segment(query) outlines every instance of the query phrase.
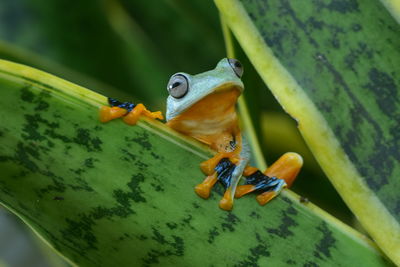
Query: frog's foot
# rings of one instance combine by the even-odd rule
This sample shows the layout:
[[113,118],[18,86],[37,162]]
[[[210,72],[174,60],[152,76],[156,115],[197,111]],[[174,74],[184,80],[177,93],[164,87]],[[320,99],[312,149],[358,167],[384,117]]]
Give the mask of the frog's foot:
[[152,119],[163,119],[163,117],[160,111],[155,112],[151,112],[148,110],[146,108],[143,104],[139,103],[133,109],[133,110],[128,113],[124,118],[124,122],[130,125],[135,125],[141,115],[148,117]]
[[110,106],[102,106],[100,109],[100,121],[103,122],[107,122],[114,119],[119,118],[124,116],[133,109],[136,105],[132,103],[128,102],[121,102],[117,100],[112,98],[108,98],[108,102]]
[[119,107],[114,107],[102,106],[100,109],[100,121],[104,123],[109,121],[123,116],[127,114],[128,112],[127,110]]
[[124,121],[128,124],[132,125],[136,124],[137,121],[141,115],[154,119],[163,119],[162,113],[159,111],[155,112],[151,112],[145,108],[144,104],[138,104],[136,105],[130,102],[121,102],[117,100],[112,98],[108,98],[108,102],[111,107],[103,106],[100,110],[100,122],[104,122],[121,117],[124,117]]
[[258,171],[258,168],[250,166],[246,166],[243,172],[243,175],[246,176],[246,177],[251,175],[257,171]]
[[257,196],[257,201],[262,205],[264,205],[280,193],[283,188],[291,185],[295,179],[301,168],[303,163],[302,157],[296,153],[286,153],[263,173],[257,170],[248,176],[245,185],[238,186],[236,190],[235,197],[239,198],[244,195],[254,191],[263,192]]
[[273,183],[272,187],[273,189],[262,193],[260,194],[256,197],[257,201],[260,205],[264,205],[267,203],[279,194],[282,190],[284,188],[288,185],[286,183],[283,179],[279,179],[275,177],[273,177],[269,179],[276,179],[276,180],[271,182],[271,184]]
[[291,186],[296,178],[303,164],[303,159],[299,154],[292,152],[288,152],[283,155],[275,162],[268,168],[264,172],[264,174],[270,177],[277,177],[286,181],[287,187]]
[[219,206],[221,209],[229,211],[233,208],[233,202],[237,184],[242,174],[243,169],[240,168],[240,163],[237,165],[229,160],[228,158],[223,158],[218,164],[215,168],[217,175],[218,181],[226,188],[224,195],[219,204]]
[[274,177],[270,177],[262,173],[262,172],[258,170],[246,178],[246,184],[244,185],[238,186],[235,193],[235,198],[239,198],[248,193],[256,191],[257,192],[261,192],[263,193],[257,196],[257,201],[262,205],[264,205],[273,198],[278,195],[283,188],[287,186],[285,180]]
[[215,173],[211,175],[206,177],[206,179],[200,184],[195,187],[195,192],[201,197],[205,199],[207,199],[210,195],[211,190],[214,185],[217,181],[218,180],[216,171]]
[[[244,164],[242,160],[235,157],[233,157],[233,161],[225,156],[217,162],[213,170],[206,170],[212,173],[200,184],[195,187],[195,191],[200,197],[204,198],[208,198],[211,190],[214,185],[218,181],[224,186],[225,190],[224,195],[219,204],[219,208],[226,210],[231,210],[233,207],[234,193],[238,182],[242,174],[244,168]],[[233,153],[221,153],[221,155],[225,155],[231,156]],[[216,156],[212,160],[218,159]]]
[[[255,185],[249,184],[245,184],[247,185],[242,185],[237,187],[235,193],[235,198],[239,198],[246,194],[247,194],[256,190],[256,189]],[[254,174],[258,171],[259,173],[259,170],[255,167],[250,166],[246,166],[243,172],[243,176],[247,176],[246,177],[250,176]]]
[[210,170],[204,170],[202,171],[211,173],[203,182],[195,187],[195,192],[201,197],[207,199],[209,196],[212,188],[218,180],[226,189],[224,196],[220,202],[219,207],[225,210],[231,210],[233,206],[233,202],[232,185],[236,185],[236,183],[232,182],[236,167],[238,166],[231,162],[229,158],[222,156],[231,156],[233,153],[220,153],[211,159],[207,161],[207,168],[212,168],[209,166],[215,163],[212,161],[217,161],[215,164],[214,169]]
[[215,171],[215,169],[220,162],[221,160],[225,158],[230,160],[232,162],[237,162],[237,160],[235,157],[235,153],[231,152],[221,152],[219,153],[218,153],[213,157],[205,161],[200,164],[200,167],[204,174],[208,175],[212,175]]

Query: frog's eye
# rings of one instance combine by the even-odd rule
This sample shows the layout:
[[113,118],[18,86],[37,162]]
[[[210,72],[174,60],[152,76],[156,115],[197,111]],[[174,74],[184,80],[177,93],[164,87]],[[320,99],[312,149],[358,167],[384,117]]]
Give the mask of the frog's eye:
[[186,94],[188,91],[188,82],[187,78],[183,75],[179,74],[176,74],[171,77],[167,86],[167,89],[170,95],[175,98],[181,98],[186,95]]
[[243,74],[243,67],[242,65],[238,60],[234,59],[228,59],[228,61],[230,65],[234,71],[236,75],[237,75],[240,79]]

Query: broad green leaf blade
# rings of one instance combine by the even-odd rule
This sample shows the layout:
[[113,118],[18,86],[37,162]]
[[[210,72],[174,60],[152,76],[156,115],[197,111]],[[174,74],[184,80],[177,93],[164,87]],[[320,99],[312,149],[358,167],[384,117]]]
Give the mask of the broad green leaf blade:
[[400,264],[400,204],[399,200],[400,180],[400,153],[399,130],[400,110],[399,91],[400,27],[378,1],[355,1],[326,3],[322,1],[305,3],[284,1],[239,1],[215,0],[217,5],[252,62],[262,77],[286,111],[298,121],[300,131],[322,167],[345,201],[377,243],[396,263]]
[[211,154],[196,143],[179,136],[161,123],[143,120],[135,127],[126,126],[121,120],[100,125],[97,118],[99,106],[106,103],[105,97],[45,73],[7,61],[0,61],[0,106],[1,110],[0,141],[0,202],[14,212],[53,247],[73,262],[83,266],[129,266],[136,265],[187,266],[280,265],[285,264],[347,266],[385,266],[390,265],[365,237],[309,204],[301,204],[298,197],[286,192],[268,205],[260,208],[252,195],[236,201],[234,212],[224,212],[217,207],[220,195],[216,193],[207,201],[197,198],[192,188],[205,176],[199,171],[199,163]]

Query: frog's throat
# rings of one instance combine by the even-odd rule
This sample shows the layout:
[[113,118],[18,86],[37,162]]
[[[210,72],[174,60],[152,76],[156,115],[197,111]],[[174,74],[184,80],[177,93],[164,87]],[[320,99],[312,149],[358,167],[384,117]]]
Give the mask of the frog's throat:
[[180,114],[167,122],[168,126],[182,133],[193,137],[205,143],[214,143],[225,133],[231,133],[236,132],[237,126],[237,119],[235,107],[236,101],[240,94],[240,91],[234,88],[227,90],[215,90]]
[[[167,104],[168,107],[166,116],[167,122],[172,119],[184,113],[199,102],[206,98],[210,95],[220,92],[231,91],[237,91],[239,96],[243,91],[243,85],[235,82],[224,82],[215,87],[209,91],[205,91],[200,94],[196,94],[195,97],[191,97],[189,91],[188,95],[181,99],[174,99],[170,96],[168,97]],[[195,90],[195,88],[191,88]]]

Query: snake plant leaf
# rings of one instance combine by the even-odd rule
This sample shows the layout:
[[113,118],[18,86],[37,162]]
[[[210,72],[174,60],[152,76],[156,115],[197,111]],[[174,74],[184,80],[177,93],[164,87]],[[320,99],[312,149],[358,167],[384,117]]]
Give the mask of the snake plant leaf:
[[379,1],[313,1],[301,2],[282,0],[267,1],[259,0],[215,0],[216,3],[239,42],[263,79],[286,111],[297,120],[300,131],[318,161],[341,196],[379,246],[395,263],[400,264],[400,179],[400,137],[399,133],[400,109],[399,89],[400,85],[400,26]]
[[198,167],[199,163],[210,156],[210,151],[191,140],[177,134],[161,123],[143,119],[134,127],[128,126],[119,120],[104,124],[98,123],[98,109],[107,102],[105,97],[46,73],[21,65],[2,60],[0,64],[0,203],[16,214],[50,245],[72,262],[84,266],[225,266],[272,265],[293,264],[297,265],[366,266],[387,266],[391,265],[366,238],[309,203],[301,203],[296,195],[286,192],[266,206],[260,207],[252,196],[237,200],[233,212],[226,212],[219,209],[217,205],[221,193],[216,193],[207,201],[198,198],[193,191],[194,186],[204,178]]

